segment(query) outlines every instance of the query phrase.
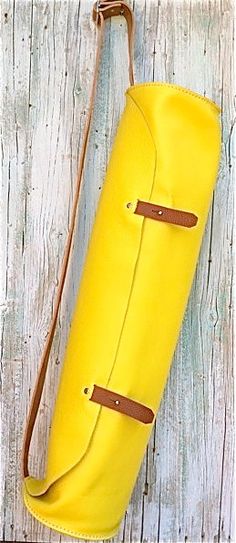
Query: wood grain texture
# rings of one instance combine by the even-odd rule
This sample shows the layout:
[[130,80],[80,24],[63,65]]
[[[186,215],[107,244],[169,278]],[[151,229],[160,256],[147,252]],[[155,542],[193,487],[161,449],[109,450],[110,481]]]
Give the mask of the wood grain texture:
[[[233,395],[232,340],[232,227],[233,223],[232,148],[234,130],[233,89],[233,5],[227,0],[135,0],[133,4],[136,18],[135,71],[137,82],[161,80],[180,84],[213,98],[222,108],[222,157],[219,175],[187,310],[161,407],[133,494],[116,542],[175,542],[213,543],[235,541],[233,528]],[[1,61],[2,83],[1,97],[3,128],[1,154],[3,173],[1,215],[1,359],[2,393],[1,504],[2,541],[57,542],[74,541],[42,526],[27,513],[21,499],[19,466],[23,426],[42,348],[49,326],[68,228],[74,190],[78,157],[94,66],[96,34],[91,17],[92,0],[2,0],[2,52]],[[96,112],[93,120],[73,252],[51,357],[50,369],[31,450],[30,464],[33,473],[42,477],[51,411],[56,394],[58,380],[72,312],[88,241],[113,139],[124,102],[124,91],[128,84],[126,30],[124,21],[120,17],[108,22],[96,102]]]

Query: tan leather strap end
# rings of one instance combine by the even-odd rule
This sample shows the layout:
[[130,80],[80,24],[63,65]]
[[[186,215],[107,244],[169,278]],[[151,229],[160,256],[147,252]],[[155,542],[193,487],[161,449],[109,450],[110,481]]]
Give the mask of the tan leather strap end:
[[96,1],[93,6],[92,18],[98,25],[99,23],[99,14],[102,13],[104,19],[106,19],[110,17],[115,16],[123,15],[124,13],[124,9],[127,8],[130,10],[129,6],[122,0],[105,0],[103,1]]
[[133,24],[133,14],[131,9],[125,1],[121,0],[105,0],[101,1],[96,1],[93,6],[92,17],[94,22],[100,25],[100,13],[104,20],[111,17],[116,16],[124,15],[125,17],[130,19]]
[[138,200],[138,202],[134,213],[156,220],[190,228],[196,225],[198,221],[198,217],[193,213],[182,210],[175,209],[166,207],[149,202]]
[[119,394],[115,392],[99,386],[94,384],[94,388],[90,400],[100,404],[104,406],[129,416],[145,424],[152,422],[154,418],[154,414],[152,410],[146,406],[125,396]]

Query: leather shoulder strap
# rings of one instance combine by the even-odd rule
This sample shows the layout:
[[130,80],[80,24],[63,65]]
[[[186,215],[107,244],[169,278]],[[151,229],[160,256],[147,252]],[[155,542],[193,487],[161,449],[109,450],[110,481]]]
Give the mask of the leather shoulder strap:
[[52,319],[49,328],[47,337],[42,354],[37,377],[32,397],[24,435],[22,454],[22,474],[24,478],[29,475],[28,461],[30,445],[39,407],[44,386],[50,353],[55,331],[66,276],[71,249],[79,198],[89,134],[94,103],[103,38],[105,25],[104,23],[106,18],[118,15],[123,15],[127,21],[128,37],[129,61],[129,73],[130,85],[134,85],[133,64],[134,19],[130,6],[123,1],[106,0],[102,2],[96,2],[93,7],[93,19],[96,23],[98,27],[98,36],[94,75],[92,85],[88,112],[82,140],[82,144],[79,161],[77,179],[68,235],[65,247],[57,293],[55,299]]

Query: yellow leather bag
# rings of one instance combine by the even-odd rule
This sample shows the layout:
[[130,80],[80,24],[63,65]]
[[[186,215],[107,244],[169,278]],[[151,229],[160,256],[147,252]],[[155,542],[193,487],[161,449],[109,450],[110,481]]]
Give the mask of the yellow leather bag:
[[[126,2],[106,1],[94,7],[93,15],[99,29],[98,50],[89,111],[81,154],[76,193],[53,318],[44,350],[26,427],[23,449],[23,492],[25,505],[33,516],[47,526],[65,534],[86,539],[108,539],[116,534],[130,498],[153,426],[165,385],[191,287],[219,165],[221,139],[219,117],[220,108],[211,100],[178,85],[163,83],[134,84],[132,61],[133,37],[133,14]],[[29,475],[28,466],[29,447],[40,401],[64,283],[71,246],[94,99],[100,53],[106,17],[124,14],[128,25],[130,86],[126,91],[126,104],[119,123],[97,210],[73,315],[50,433],[45,477],[41,481]]]

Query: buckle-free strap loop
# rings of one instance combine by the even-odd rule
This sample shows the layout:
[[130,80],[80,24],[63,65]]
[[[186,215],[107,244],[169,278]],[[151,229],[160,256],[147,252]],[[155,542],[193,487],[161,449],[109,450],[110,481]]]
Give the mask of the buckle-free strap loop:
[[31,440],[43,391],[51,348],[53,340],[64,286],[68,267],[69,259],[71,251],[81,187],[87,147],[94,104],[103,37],[105,24],[104,23],[105,19],[113,15],[124,15],[127,21],[128,33],[129,61],[129,73],[130,83],[132,86],[134,82],[133,69],[133,59],[132,61],[133,52],[134,19],[132,11],[126,3],[122,1],[119,2],[105,1],[100,3],[96,3],[93,10],[93,16],[98,25],[98,36],[94,74],[87,117],[82,138],[82,145],[79,160],[78,171],[69,229],[65,247],[58,287],[54,303],[53,313],[47,337],[42,353],[37,376],[25,429],[22,451],[22,467],[23,477],[29,476],[28,459]]
[[91,397],[89,399],[104,406],[129,416],[145,424],[151,423],[154,418],[154,414],[152,410],[147,406],[136,401],[132,399],[117,393],[106,388],[101,387],[95,384],[93,390]]
[[160,205],[145,201],[138,200],[134,213],[156,220],[190,228],[196,225],[198,221],[198,217],[193,213],[187,211],[165,207]]

